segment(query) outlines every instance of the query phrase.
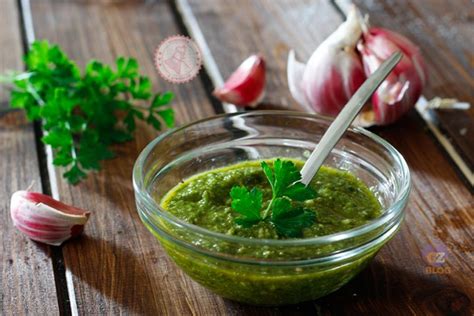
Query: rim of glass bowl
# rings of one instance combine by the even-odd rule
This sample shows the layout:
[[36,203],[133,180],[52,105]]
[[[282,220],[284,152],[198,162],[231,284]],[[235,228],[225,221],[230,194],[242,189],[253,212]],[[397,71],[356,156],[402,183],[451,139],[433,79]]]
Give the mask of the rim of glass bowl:
[[[267,239],[249,238],[238,236],[228,235],[210,230],[184,221],[163,209],[152,197],[145,187],[143,175],[143,165],[146,159],[155,146],[164,139],[191,126],[200,124],[218,119],[234,117],[242,117],[280,115],[295,117],[316,119],[320,120],[331,121],[326,117],[308,113],[292,111],[264,110],[259,111],[241,112],[221,114],[189,123],[180,127],[169,130],[157,137],[144,148],[135,162],[133,170],[133,182],[134,190],[148,205],[156,214],[165,219],[174,225],[179,225],[206,236],[232,242],[237,242],[243,244],[269,246],[284,246],[325,245],[334,242],[356,237],[367,233],[390,222],[394,218],[401,215],[403,211],[405,203],[409,195],[411,187],[410,172],[407,164],[402,155],[389,143],[382,138],[371,132],[361,127],[351,127],[349,131],[363,135],[369,138],[385,148],[400,168],[401,172],[401,186],[396,197],[395,202],[390,205],[380,217],[372,220],[366,224],[352,229],[328,235],[309,238],[291,239]],[[373,238],[375,239],[391,228],[389,227]]]

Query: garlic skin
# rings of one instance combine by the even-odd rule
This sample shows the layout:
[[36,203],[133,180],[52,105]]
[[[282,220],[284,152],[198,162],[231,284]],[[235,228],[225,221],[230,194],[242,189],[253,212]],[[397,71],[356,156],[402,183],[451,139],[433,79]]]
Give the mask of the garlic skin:
[[239,106],[245,106],[254,107],[264,98],[264,92],[266,76],[265,71],[265,61],[261,55],[251,55],[237,68],[227,80],[222,87],[214,89],[213,93],[219,100]]
[[48,196],[40,193],[25,191],[17,191],[12,196],[10,209],[11,213],[11,217],[15,226],[23,233],[33,240],[51,245],[58,246],[70,238],[81,234],[89,217],[90,213],[81,209],[67,205]]
[[425,65],[419,48],[409,40],[401,35],[383,28],[369,28],[364,24],[362,24],[363,32],[361,41],[358,43],[357,48],[361,55],[367,77],[374,72],[386,58],[396,51],[401,51],[404,55],[402,59],[377,90],[371,98],[373,116],[371,115],[373,122],[366,122],[366,125],[376,124],[379,125],[385,125],[393,123],[412,108],[420,97],[427,80],[427,74]]
[[332,116],[336,116],[355,92],[362,84],[366,78],[361,60],[356,50],[356,46],[362,33],[359,14],[357,7],[352,7],[345,22],[323,42],[318,47],[305,65],[297,61],[294,56],[294,52],[290,52],[288,63],[288,83],[292,96],[302,105],[320,114]]

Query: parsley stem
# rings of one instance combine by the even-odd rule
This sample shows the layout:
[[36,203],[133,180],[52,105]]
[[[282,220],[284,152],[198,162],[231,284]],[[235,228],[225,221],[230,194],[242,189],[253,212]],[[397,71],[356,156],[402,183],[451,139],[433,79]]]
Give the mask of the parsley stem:
[[40,106],[44,106],[45,104],[45,103],[42,99],[37,92],[37,91],[29,81],[27,85],[27,90],[33,97],[39,105]]
[[273,193],[272,200],[271,198],[270,202],[265,210],[264,210],[262,218],[265,219],[269,216],[270,211],[273,205],[275,199],[275,195]]
[[71,155],[75,162],[77,159],[76,147],[75,144],[73,136],[72,138],[73,133],[71,129],[70,123],[67,121],[66,120],[65,126],[71,135],[72,141],[71,151]]
[[77,158],[76,142],[74,140],[73,133],[71,129],[70,123],[67,121],[66,120],[65,126],[71,135],[72,140],[71,151],[70,149],[71,155],[72,159],[73,157],[73,165],[79,168],[79,162]]
[[150,108],[150,106],[145,106],[141,104],[134,104],[133,107],[137,109],[144,110],[149,110]]

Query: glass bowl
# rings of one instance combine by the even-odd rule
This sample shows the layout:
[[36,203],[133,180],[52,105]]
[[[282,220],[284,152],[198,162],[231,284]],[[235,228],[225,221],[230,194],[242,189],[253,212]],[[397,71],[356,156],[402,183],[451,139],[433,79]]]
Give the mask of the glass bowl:
[[285,111],[257,111],[252,112],[222,115],[198,121],[167,132],[153,140],[138,157],[133,170],[133,181],[137,208],[141,219],[149,230],[155,235],[174,262],[193,279],[223,297],[246,303],[258,305],[274,305],[292,304],[315,299],[337,290],[362,270],[384,244],[397,232],[404,217],[404,210],[410,191],[410,174],[405,160],[389,143],[372,133],[360,128],[349,129],[325,161],[325,165],[349,171],[363,181],[375,195],[383,207],[382,215],[362,226],[330,235],[312,238],[279,240],[265,239],[253,239],[217,233],[183,221],[164,210],[159,204],[163,196],[178,183],[198,173],[244,161],[279,157],[306,160],[332,121],[310,114]]

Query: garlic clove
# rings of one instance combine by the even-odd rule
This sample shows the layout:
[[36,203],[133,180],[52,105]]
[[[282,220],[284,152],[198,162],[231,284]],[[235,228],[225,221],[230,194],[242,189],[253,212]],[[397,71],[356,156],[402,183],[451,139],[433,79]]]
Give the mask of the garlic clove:
[[23,233],[33,240],[52,245],[58,246],[70,238],[79,235],[83,230],[84,226],[89,218],[90,212],[65,204],[46,195],[40,193],[25,191],[17,191],[12,195],[11,202],[11,217],[15,226]]
[[234,104],[234,105],[255,107],[262,98],[263,100],[265,84],[265,61],[261,55],[252,55],[245,60],[232,74],[222,87],[218,88],[213,91],[213,95],[217,97],[221,101]]

